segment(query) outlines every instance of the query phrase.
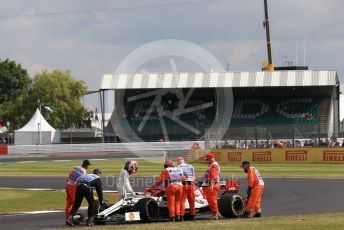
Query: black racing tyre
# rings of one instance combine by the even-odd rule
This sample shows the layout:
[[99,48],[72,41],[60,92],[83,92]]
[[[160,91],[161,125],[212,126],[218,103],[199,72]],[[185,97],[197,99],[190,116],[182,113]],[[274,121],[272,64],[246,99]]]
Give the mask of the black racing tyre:
[[105,225],[107,223],[106,219],[103,219],[95,218],[93,222],[95,223],[93,224],[100,225]]
[[85,221],[84,215],[80,213],[76,213],[76,214],[72,216],[72,220],[74,225],[79,225],[80,223]]
[[142,198],[144,199],[140,199],[135,205],[135,210],[139,211],[140,213],[140,217],[143,222],[154,222],[158,221],[159,214],[159,210],[158,203],[152,198]]
[[236,218],[242,216],[244,212],[244,204],[242,199],[239,195],[235,194],[225,194],[227,195],[223,195],[218,201],[218,205],[219,211],[222,216],[226,218]]

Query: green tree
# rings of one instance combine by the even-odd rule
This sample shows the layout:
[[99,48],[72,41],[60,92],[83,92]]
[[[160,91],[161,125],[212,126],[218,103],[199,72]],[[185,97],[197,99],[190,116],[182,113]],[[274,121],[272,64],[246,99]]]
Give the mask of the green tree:
[[42,109],[42,113],[46,120],[55,128],[67,128],[72,126],[79,127],[83,125],[83,118],[86,112],[79,98],[84,95],[87,90],[87,87],[84,81],[74,80],[69,71],[55,70],[51,72],[45,70],[40,73],[36,74],[28,91],[25,91],[12,102],[7,102],[0,105],[0,116],[10,120],[12,129],[18,129],[27,123],[41,103],[43,109],[44,105],[52,108],[52,112],[48,112]]
[[[28,75],[27,70],[23,69],[20,64],[18,64],[14,61],[7,59],[4,61],[0,61],[0,121],[6,125],[6,121],[12,121],[12,116],[16,116],[18,120],[21,116],[26,116],[22,113],[12,112],[16,110],[15,109],[15,100],[22,101],[25,97],[21,96],[27,94],[30,87],[31,81]],[[13,127],[13,123],[11,123],[12,128]],[[22,111],[25,113],[26,111]]]
[[33,114],[34,110],[34,106],[31,105],[31,101],[29,99],[29,91],[23,91],[20,95],[16,97],[16,99],[12,101],[8,101],[1,104],[0,105],[0,116],[3,120],[11,122],[10,129],[11,130],[17,129],[23,126],[30,119]]
[[52,108],[52,112],[43,112],[45,117],[52,126],[56,128],[67,128],[72,126],[79,127],[83,125],[83,118],[86,112],[86,111],[80,100],[80,98],[87,92],[87,87],[84,81],[74,80],[69,71],[56,70],[49,72],[45,70],[34,77],[32,88],[32,92],[30,94],[30,99],[33,104],[39,102]]
[[25,91],[29,89],[28,88],[31,82],[31,80],[28,75],[27,70],[23,69],[20,64],[16,64],[16,62],[15,61],[11,61],[7,58],[4,62],[0,60],[0,104],[11,101],[13,101],[20,95]]

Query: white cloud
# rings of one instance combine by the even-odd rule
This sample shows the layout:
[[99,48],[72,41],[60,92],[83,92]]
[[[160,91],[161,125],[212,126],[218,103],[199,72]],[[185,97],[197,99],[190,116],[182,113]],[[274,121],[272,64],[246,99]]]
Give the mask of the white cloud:
[[[229,61],[231,70],[259,70],[261,63],[266,57],[265,36],[262,24],[263,20],[263,1],[252,0],[248,1],[227,0],[213,3],[187,6],[147,9],[95,14],[81,14],[57,16],[49,16],[33,18],[0,18],[0,25],[2,45],[0,51],[1,59],[12,58],[21,63],[33,73],[42,68],[55,69],[53,68],[69,69],[77,79],[84,79],[91,88],[97,88],[103,73],[113,72],[124,57],[137,47],[151,41],[169,38],[181,39],[201,45],[214,55],[225,66],[225,60]],[[281,57],[285,55],[295,60],[295,42],[299,41],[301,54],[303,39],[307,38],[308,63],[315,68],[330,68],[337,69],[340,75],[344,73],[344,68],[341,62],[344,58],[343,50],[344,24],[341,15],[344,9],[344,2],[340,0],[269,0],[272,30],[273,52],[276,64],[280,64]],[[72,1],[64,0],[60,1],[48,0],[9,0],[0,2],[0,15],[7,15],[64,11],[72,11],[96,9],[110,9],[137,5],[162,4],[159,0],[121,1],[86,1],[80,0]],[[167,2],[177,2],[171,0]]]

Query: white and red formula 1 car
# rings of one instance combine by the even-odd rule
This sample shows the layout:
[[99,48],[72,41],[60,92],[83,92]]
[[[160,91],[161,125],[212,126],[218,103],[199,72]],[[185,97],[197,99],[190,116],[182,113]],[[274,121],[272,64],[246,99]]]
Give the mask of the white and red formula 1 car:
[[[168,211],[167,206],[166,193],[164,188],[146,188],[144,192],[138,194],[138,197],[128,198],[123,199],[114,204],[97,214],[94,220],[95,224],[116,223],[122,223],[127,221],[150,222],[154,222],[166,220],[168,217]],[[238,195],[239,183],[231,179],[230,181],[221,183],[221,188],[226,189],[221,194],[218,199],[219,213],[226,218],[236,218],[242,216],[244,212],[244,205],[242,197]],[[195,191],[196,199],[196,203],[195,205],[197,213],[205,213],[209,212],[209,206],[201,187],[196,187]],[[188,213],[189,207],[188,201],[187,200],[185,205],[186,209],[186,213]]]

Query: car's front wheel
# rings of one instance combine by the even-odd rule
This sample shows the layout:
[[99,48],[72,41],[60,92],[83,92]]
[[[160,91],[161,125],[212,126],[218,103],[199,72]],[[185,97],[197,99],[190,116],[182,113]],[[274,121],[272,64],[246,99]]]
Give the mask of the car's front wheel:
[[140,213],[140,217],[143,222],[154,222],[158,221],[159,215],[159,209],[157,201],[152,198],[141,198],[135,205],[135,210],[139,211]]

